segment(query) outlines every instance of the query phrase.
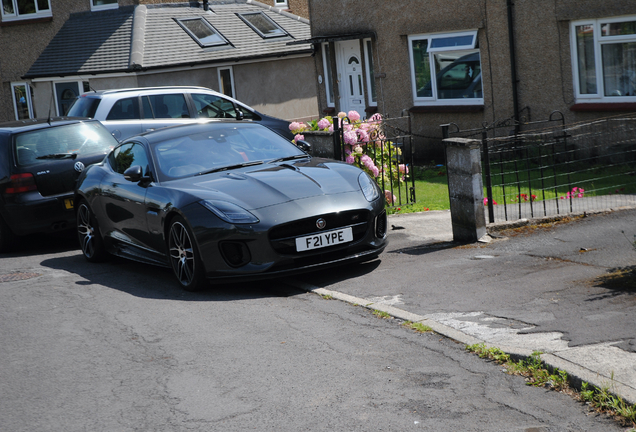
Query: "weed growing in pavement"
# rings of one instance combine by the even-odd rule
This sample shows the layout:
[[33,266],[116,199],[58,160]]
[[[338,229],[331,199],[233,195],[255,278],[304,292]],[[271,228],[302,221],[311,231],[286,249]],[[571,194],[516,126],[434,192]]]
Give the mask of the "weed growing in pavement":
[[[466,346],[466,350],[475,353],[481,358],[486,358],[504,366],[504,370],[510,374],[524,376],[528,385],[539,387],[548,387],[561,392],[566,393],[587,404],[594,410],[611,416],[624,425],[636,427],[636,405],[629,405],[621,398],[610,393],[610,386],[600,388],[591,386],[586,382],[582,382],[581,389],[578,393],[569,386],[567,373],[558,369],[550,371],[544,366],[540,358],[540,352],[535,352],[526,360],[515,361],[501,350],[495,347],[487,348],[484,343]],[[625,432],[636,432],[635,428]]]
[[326,300],[332,300],[335,298],[332,295],[328,294],[320,294],[321,297]]
[[377,310],[374,310],[373,313],[376,316],[380,318],[387,319],[392,319],[393,317],[389,314],[385,312]]
[[433,332],[432,328],[423,324],[419,323],[414,323],[410,321],[405,321],[402,325],[406,327],[421,333]]

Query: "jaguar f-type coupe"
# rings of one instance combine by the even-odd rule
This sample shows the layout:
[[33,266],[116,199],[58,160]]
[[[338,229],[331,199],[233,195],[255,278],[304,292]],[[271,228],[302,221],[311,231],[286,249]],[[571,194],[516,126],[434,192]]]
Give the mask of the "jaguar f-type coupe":
[[183,289],[191,291],[201,289],[209,280],[225,282],[273,277],[314,270],[327,266],[375,259],[387,245],[387,222],[383,193],[370,176],[355,166],[333,160],[312,157],[306,152],[310,145],[301,141],[298,146],[257,123],[234,121],[210,121],[205,123],[166,128],[129,138],[111,151],[101,163],[90,166],[80,176],[75,196],[78,235],[84,257],[91,262],[101,261],[111,254],[147,263],[171,267]]

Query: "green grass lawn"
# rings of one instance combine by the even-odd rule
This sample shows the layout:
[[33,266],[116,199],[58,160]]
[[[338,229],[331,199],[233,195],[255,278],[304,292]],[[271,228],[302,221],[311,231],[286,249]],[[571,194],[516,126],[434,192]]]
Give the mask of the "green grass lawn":
[[[583,197],[617,194],[636,194],[636,174],[631,167],[624,165],[610,167],[591,168],[582,166],[567,173],[562,171],[542,170],[532,166],[530,170],[520,169],[518,175],[511,167],[497,166],[497,170],[503,168],[503,177],[500,172],[493,172],[493,199],[499,204],[503,204],[505,191],[505,203],[510,204],[525,200],[524,193],[529,200],[531,195],[535,195],[537,200],[565,197],[575,186],[579,194],[579,188],[584,190]],[[450,206],[446,169],[442,166],[430,166],[428,167],[415,167],[413,174],[414,178],[416,203],[408,205],[398,205],[388,209],[390,213],[407,213],[434,210],[448,210]],[[405,203],[411,183],[411,179],[400,185],[399,193]],[[484,181],[484,197],[487,196],[485,180]],[[394,187],[394,194],[398,195],[397,187]]]

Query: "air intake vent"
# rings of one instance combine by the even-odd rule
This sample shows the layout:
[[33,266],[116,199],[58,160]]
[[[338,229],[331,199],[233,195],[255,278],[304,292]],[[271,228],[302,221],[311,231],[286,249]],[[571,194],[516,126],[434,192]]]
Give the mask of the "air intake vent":
[[377,215],[375,227],[376,225],[375,233],[376,237],[381,239],[385,238],[387,231],[387,218],[386,211],[384,211],[379,215],[378,216]]

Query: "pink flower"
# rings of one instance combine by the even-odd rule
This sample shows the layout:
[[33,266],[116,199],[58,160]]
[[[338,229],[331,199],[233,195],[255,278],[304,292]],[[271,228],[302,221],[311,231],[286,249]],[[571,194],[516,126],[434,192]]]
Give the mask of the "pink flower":
[[407,166],[404,164],[399,164],[398,166],[399,172],[407,174],[409,173],[408,166]]
[[354,131],[345,131],[344,134],[344,140],[346,144],[352,145],[356,143],[357,141],[357,133]]
[[341,119],[347,116],[348,115],[344,112],[339,112],[337,116],[340,120]]
[[369,141],[369,137],[368,132],[362,129],[357,129],[358,140],[359,142],[363,142],[365,143]]
[[323,118],[319,121],[318,121],[317,125],[320,130],[323,130],[328,128],[331,126],[331,122],[325,118]]
[[355,162],[355,158],[350,153],[346,158],[346,163],[351,164],[353,164]]
[[347,115],[350,121],[356,121],[360,120],[360,114],[356,111],[352,110],[348,112],[348,115]]
[[296,143],[300,140],[304,140],[305,139],[304,135],[298,134],[296,134],[294,138],[294,142]]
[[375,113],[370,119],[371,122],[380,122],[382,119],[382,115],[378,113]]
[[392,192],[388,190],[385,190],[385,198],[388,204],[394,204],[396,199]]
[[[486,196],[483,201],[484,205],[488,205],[488,199]],[[497,205],[496,201],[493,200],[493,205]]]
[[291,122],[289,126],[290,131],[295,131],[300,129],[301,128],[301,124],[298,122]]

